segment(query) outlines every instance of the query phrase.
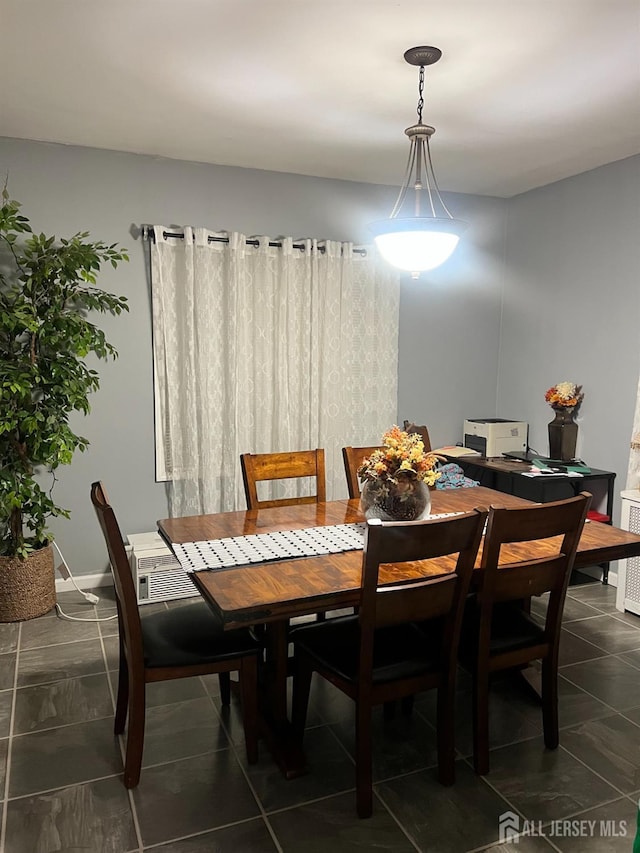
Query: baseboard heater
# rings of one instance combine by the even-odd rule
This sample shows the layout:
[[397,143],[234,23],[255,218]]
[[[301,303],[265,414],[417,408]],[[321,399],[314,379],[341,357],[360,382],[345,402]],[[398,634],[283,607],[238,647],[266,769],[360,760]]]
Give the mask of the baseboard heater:
[[[616,608],[621,611],[626,610],[640,616],[640,557],[631,557],[618,561],[618,581],[616,601]],[[640,493],[638,489],[621,491],[621,528],[640,535]]]

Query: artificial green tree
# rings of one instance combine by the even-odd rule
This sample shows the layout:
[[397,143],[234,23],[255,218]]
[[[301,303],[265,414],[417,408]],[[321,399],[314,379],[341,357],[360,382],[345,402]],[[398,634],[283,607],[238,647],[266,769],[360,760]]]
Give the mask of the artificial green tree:
[[[0,212],[0,556],[25,558],[51,541],[48,520],[56,516],[69,517],[69,512],[55,503],[51,494],[57,467],[71,463],[74,452],[86,450],[89,441],[73,431],[68,423],[72,412],[89,413],[89,395],[100,387],[98,374],[84,361],[91,353],[101,359],[114,358],[118,355],[103,333],[86,316],[93,311],[118,315],[128,309],[127,300],[96,287],[96,277],[105,262],[115,267],[129,257],[121,247],[88,241],[89,232],[81,232],[66,240],[33,233],[28,218],[20,214],[20,203],[10,199],[5,185]],[[52,478],[50,487],[42,477],[47,474]]]

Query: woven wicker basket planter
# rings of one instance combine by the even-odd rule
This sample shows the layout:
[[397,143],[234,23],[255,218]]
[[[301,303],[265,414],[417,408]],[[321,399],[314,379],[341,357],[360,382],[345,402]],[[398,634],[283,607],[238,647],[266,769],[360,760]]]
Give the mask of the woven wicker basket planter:
[[54,607],[56,602],[54,561],[52,547],[48,546],[33,553],[25,560],[14,557],[0,557],[0,622],[13,622],[33,619],[46,613]]

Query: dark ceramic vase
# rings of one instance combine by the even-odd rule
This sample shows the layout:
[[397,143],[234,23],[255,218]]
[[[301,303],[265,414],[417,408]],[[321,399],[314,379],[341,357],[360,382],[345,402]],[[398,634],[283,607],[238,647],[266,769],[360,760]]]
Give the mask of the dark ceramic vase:
[[548,424],[549,446],[549,455],[551,459],[570,461],[575,458],[578,430],[578,426],[574,420],[574,409],[554,407],[555,419]]

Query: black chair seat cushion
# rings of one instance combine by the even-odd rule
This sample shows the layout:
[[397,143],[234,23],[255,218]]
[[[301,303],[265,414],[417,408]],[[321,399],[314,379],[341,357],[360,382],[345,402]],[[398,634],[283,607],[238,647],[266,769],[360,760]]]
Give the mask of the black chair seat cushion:
[[224,631],[222,622],[205,603],[201,602],[146,615],[141,609],[141,621],[145,667],[180,667],[218,661],[250,654],[257,654],[260,648],[247,629]]
[[545,638],[544,629],[539,625],[517,604],[495,605],[492,620],[492,625],[490,649],[492,653],[500,653],[515,650],[542,643]]
[[[500,654],[540,644],[545,641],[544,629],[533,620],[521,607],[518,602],[507,602],[494,605],[491,628],[490,654]],[[465,613],[460,646],[460,656],[463,661],[474,661],[477,652],[479,625],[479,615],[476,605],[475,597],[470,597]]]
[[[439,649],[425,642],[425,635],[416,625],[404,624],[376,630],[374,642],[373,671],[373,683],[380,683],[437,671],[440,663]],[[336,617],[323,623],[315,623],[298,627],[291,631],[290,637],[297,648],[301,648],[314,658],[324,668],[349,681],[355,681],[358,674],[359,644],[359,620],[357,616]]]

